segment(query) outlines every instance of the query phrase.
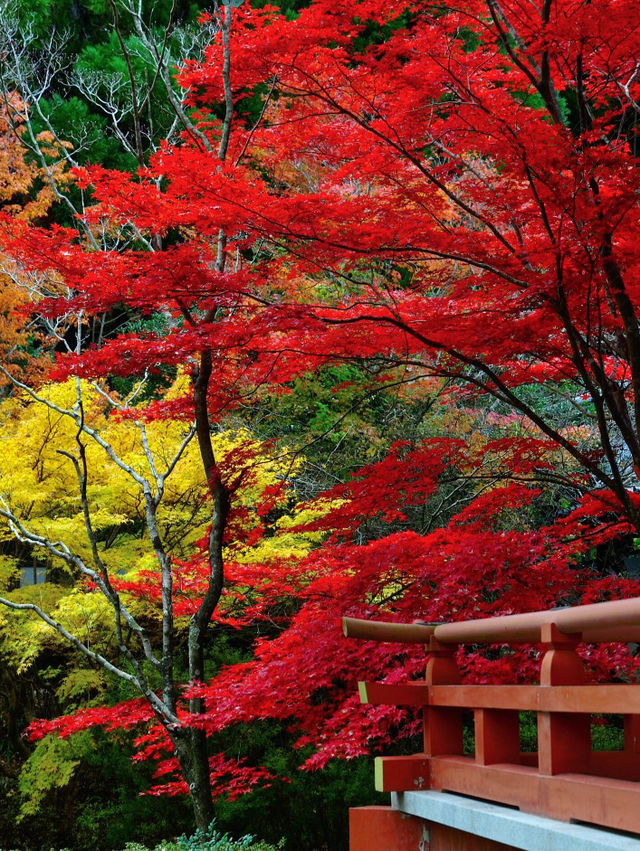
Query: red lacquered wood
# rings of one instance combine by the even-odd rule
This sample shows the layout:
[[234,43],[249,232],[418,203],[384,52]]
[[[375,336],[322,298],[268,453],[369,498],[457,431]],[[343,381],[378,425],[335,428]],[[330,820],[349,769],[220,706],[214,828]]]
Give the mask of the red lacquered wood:
[[417,791],[430,788],[429,773],[429,760],[425,754],[415,754],[415,755],[392,757],[377,757],[374,762],[375,780],[375,790],[381,792]]
[[477,709],[474,713],[476,763],[483,765],[506,762],[518,764],[520,760],[519,716],[517,711],[482,709]]
[[[635,713],[640,714],[640,688],[635,685],[613,684],[597,685],[541,687],[524,685],[512,686],[470,686],[466,685],[450,686],[432,686],[429,691],[429,702],[430,706],[531,710],[620,714]],[[636,737],[640,741],[640,730]]]
[[[640,754],[640,714],[626,714],[624,718],[624,743],[625,751],[634,754]],[[632,701],[627,701],[626,712],[633,708],[640,709],[640,700],[638,700],[636,708],[631,706]],[[626,688],[633,689],[636,694],[640,692],[640,688],[631,686]]]
[[[447,753],[452,754],[463,754],[463,722],[461,709],[446,709],[428,706],[423,711],[423,728],[424,752],[430,755]],[[442,646],[432,638],[429,645],[431,655],[426,670],[426,683],[429,688],[440,685],[459,685],[460,675],[455,658],[455,648]]]
[[512,847],[486,839],[443,825],[427,822],[423,820],[383,806],[373,807],[350,808],[349,815],[349,851],[512,851]]
[[541,638],[548,648],[543,658],[540,674],[540,682],[542,686],[573,685],[582,685],[586,679],[583,662],[575,650],[581,640],[580,636],[567,636],[559,632],[556,625],[552,623],[542,625]]
[[640,761],[637,753],[626,751],[592,751],[590,755],[588,774],[601,777],[604,784],[608,778],[612,778],[636,782],[640,780]]
[[[571,772],[584,773],[588,772],[591,749],[590,715],[586,714],[540,711],[537,716],[538,736],[538,770],[543,775],[553,775]],[[581,685],[586,680],[583,662],[575,651],[581,636],[567,636],[559,632],[555,624],[547,623],[542,626],[541,636],[548,648],[543,658],[540,675],[541,687]]]
[[552,775],[568,773],[588,773],[591,748],[590,716],[584,714],[539,712],[538,717],[538,769],[541,775]]
[[463,718],[461,709],[450,709],[427,707],[424,712],[424,723],[423,730],[424,752],[429,755],[452,754],[463,754]]
[[429,650],[430,656],[427,663],[425,680],[428,685],[447,685],[460,683],[460,673],[455,659],[456,648],[440,644],[432,637],[429,642]]
[[[436,626],[428,641],[429,658],[425,683],[385,684],[361,683],[362,698],[374,703],[424,705],[424,752],[410,757],[391,757],[376,761],[376,787],[382,791],[405,791],[426,788],[441,789],[491,800],[561,820],[577,820],[640,834],[640,685],[586,685],[582,660],[575,650],[580,642],[597,635],[620,638],[640,629],[640,598],[626,601],[468,623]],[[462,686],[455,658],[457,642],[499,640],[498,635],[511,641],[535,640],[547,645],[540,672],[540,685]],[[624,716],[624,751],[591,752],[591,715],[599,712]],[[535,710],[538,724],[538,753],[521,754],[519,744],[519,711]],[[462,713],[464,708],[474,710],[476,750],[474,759],[462,755]]]
[[599,640],[622,640],[626,626],[629,630],[627,640],[631,640],[631,634],[636,634],[640,623],[640,597],[559,609],[487,618],[463,622],[454,622],[436,626],[434,634],[438,641],[445,644],[497,642],[539,641],[541,627],[547,623],[555,623],[558,630],[565,634],[582,633],[585,640],[594,640],[594,636],[599,636]]
[[638,805],[638,788],[636,783],[614,779],[603,781],[602,777],[573,775],[550,778],[542,784],[541,790],[543,797],[540,811],[552,818],[566,821],[571,820],[583,821],[620,830],[640,833],[640,809]]
[[528,812],[540,813],[540,785],[542,779],[534,767],[507,764],[479,765],[471,758],[465,757],[441,756],[432,758],[430,764],[430,776],[431,788],[451,791],[500,802],[509,805],[519,807]]
[[640,641],[640,597],[550,610],[478,619],[469,621],[437,624],[416,622],[411,624],[402,624],[343,617],[343,633],[348,637],[385,641],[397,641],[409,643],[426,643],[432,634],[443,644],[480,643],[494,642],[501,643],[536,642],[541,640],[541,630],[545,624],[553,623],[562,634],[581,633],[584,641],[591,642],[614,641]]
[[636,686],[617,684],[604,684],[600,685],[538,687],[538,707],[546,711],[581,712],[623,714],[632,710],[640,711],[640,688]]
[[638,804],[638,784],[629,781],[584,775],[541,776],[532,768],[522,766],[500,765],[481,766],[466,758],[436,757],[431,760],[431,787],[437,789],[444,789],[511,805],[530,813],[539,814],[564,821],[577,820],[616,829],[640,833],[640,808]]
[[438,685],[430,687],[429,694],[429,706],[444,706],[477,708],[500,709],[537,710],[539,703],[539,687],[522,685],[514,686],[509,685],[503,686]]
[[348,617],[342,617],[342,624],[345,637],[370,640],[426,644],[433,634],[435,626],[418,623],[407,624],[378,621],[372,621]]
[[429,845],[423,842],[427,831],[423,820],[394,810],[387,806],[371,806],[349,809],[349,851],[429,851]]

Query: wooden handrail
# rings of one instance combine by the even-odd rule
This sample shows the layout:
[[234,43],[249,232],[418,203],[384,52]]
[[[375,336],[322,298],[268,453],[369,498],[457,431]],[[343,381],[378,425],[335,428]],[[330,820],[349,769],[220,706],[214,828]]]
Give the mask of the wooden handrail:
[[[401,683],[359,683],[362,703],[418,707],[423,715],[423,751],[409,756],[378,757],[375,765],[376,788],[380,791],[402,791],[428,788],[488,799],[556,819],[586,821],[640,834],[640,684],[589,684],[578,649],[579,642],[640,641],[640,598],[460,622],[403,624],[343,618],[343,630],[347,637],[424,645],[428,655],[425,679]],[[458,644],[539,642],[544,648],[537,685],[463,685],[456,660]],[[623,716],[623,750],[592,751],[590,716],[601,713]],[[523,711],[534,712],[537,720],[537,751],[522,751],[520,739],[520,715]],[[474,754],[465,752],[463,730],[473,716]]]
[[409,624],[367,620],[348,617],[342,617],[343,632],[346,637],[373,640],[406,643],[415,643],[420,644],[427,643],[434,632],[435,625],[418,622]]
[[576,635],[585,642],[640,641],[640,598],[636,598],[519,614],[499,616],[461,622],[435,623],[416,622],[409,624],[365,620],[347,617],[343,618],[343,630],[346,637],[409,643],[427,643],[432,636],[441,644],[537,642],[541,640],[542,625],[553,623],[559,632],[568,635]]

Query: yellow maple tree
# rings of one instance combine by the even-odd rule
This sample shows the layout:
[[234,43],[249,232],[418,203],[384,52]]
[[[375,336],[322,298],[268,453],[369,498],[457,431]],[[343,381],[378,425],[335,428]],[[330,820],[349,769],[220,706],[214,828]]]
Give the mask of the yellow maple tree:
[[[88,566],[95,561],[92,546],[97,545],[100,558],[111,576],[133,583],[159,570],[146,524],[144,494],[134,475],[150,477],[150,467],[159,472],[179,458],[166,480],[157,515],[158,532],[173,558],[187,558],[206,535],[211,516],[208,492],[196,441],[187,442],[191,426],[180,420],[140,422],[122,414],[127,401],[91,383],[72,379],[63,384],[47,384],[36,393],[23,391],[0,402],[0,507],[16,518],[16,523],[4,522],[0,526],[0,595],[16,602],[36,603],[73,634],[106,644],[113,640],[113,614],[108,600],[82,583],[71,565],[44,547],[23,547],[18,554],[11,547],[21,532],[18,522],[42,540],[66,543]],[[262,522],[257,512],[262,492],[279,485],[292,470],[291,459],[272,457],[245,428],[213,435],[214,446],[223,466],[233,470],[235,455],[250,459],[250,471],[235,489],[234,504],[244,510],[248,526]],[[273,534],[250,545],[235,544],[228,553],[233,561],[249,566],[283,558],[300,559],[314,546],[319,534],[291,530],[295,506],[273,524]],[[19,615],[20,630],[11,628],[17,614],[0,611],[0,633],[16,664],[22,669],[30,666],[44,647],[64,646],[64,640],[30,612]],[[35,557],[55,581],[18,588],[19,570]],[[152,597],[128,600],[132,612],[152,624],[161,614]],[[77,424],[63,412],[68,411],[81,404],[85,424],[100,440],[81,437],[85,448],[80,449]],[[79,489],[76,461],[84,454],[87,473],[86,499],[92,526],[88,528]],[[180,396],[188,379],[180,374],[166,396]],[[279,499],[283,513],[289,496],[284,489]]]

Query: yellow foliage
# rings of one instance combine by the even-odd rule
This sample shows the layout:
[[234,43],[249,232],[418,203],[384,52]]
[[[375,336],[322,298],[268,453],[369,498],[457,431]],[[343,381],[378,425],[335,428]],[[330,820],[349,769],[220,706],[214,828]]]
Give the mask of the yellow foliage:
[[284,516],[275,523],[275,535],[262,539],[256,546],[246,549],[238,554],[237,561],[246,564],[258,564],[278,559],[287,559],[293,561],[301,559],[317,546],[326,535],[325,530],[307,532],[294,530],[297,525],[305,526],[340,506],[340,501],[336,500],[330,501],[326,500],[322,502],[318,501],[315,506],[302,509],[293,508],[292,513]]
[[[31,531],[53,542],[62,541],[92,569],[96,569],[82,507],[78,477],[73,459],[82,467],[81,441],[87,465],[87,501],[99,556],[115,580],[148,583],[148,574],[160,570],[147,531],[143,488],[121,465],[128,466],[155,489],[154,473],[164,473],[184,443],[189,426],[181,421],[153,421],[142,424],[118,415],[104,394],[87,382],[71,379],[65,383],[46,385],[37,392],[42,402],[23,392],[0,402],[0,493],[14,514]],[[112,607],[100,593],[81,583],[81,572],[41,547],[37,556],[48,564],[49,582],[15,589],[19,566],[18,558],[0,557],[0,589],[3,596],[20,603],[35,603],[78,639],[109,658],[116,651]],[[233,488],[232,505],[246,510],[247,533],[263,521],[258,512],[266,488],[276,492],[275,504],[286,505],[287,491],[277,489],[302,463],[270,453],[244,428],[212,435],[213,448],[224,479]],[[176,559],[193,554],[195,543],[204,539],[211,519],[211,506],[197,441],[193,438],[166,480],[164,494],[157,513],[158,531],[167,551]],[[295,532],[295,524],[312,520],[333,506],[324,505],[298,512],[295,508],[275,523],[270,534],[250,546],[238,542],[226,552],[227,560],[252,565],[301,559],[317,545],[323,532]],[[3,657],[21,673],[31,667],[45,649],[61,652],[68,646],[64,638],[32,612],[8,611],[0,606],[0,641]],[[153,632],[161,611],[153,595],[130,595],[125,602],[133,615]],[[83,676],[63,682],[61,696],[67,702],[81,698],[81,690],[100,692],[101,684],[94,678]],[[79,435],[76,421],[63,413],[82,410],[84,421],[121,462],[120,466],[88,433]],[[166,396],[176,398],[188,392],[188,378],[180,373]],[[7,553],[14,536],[7,523],[0,522],[0,542]]]
[[[64,639],[55,632],[33,612],[25,611],[13,611],[0,607],[0,640],[3,658],[13,664],[19,675],[29,669],[44,648],[64,647]],[[3,592],[3,596],[15,602],[32,603],[49,612],[55,611],[58,603],[70,589],[49,583],[24,587],[10,592]]]
[[[94,430],[120,460],[155,486],[151,466],[159,473],[165,471],[183,442],[189,426],[179,421],[154,421],[144,424],[145,448],[141,426],[134,421],[116,416],[103,394],[87,382],[72,379],[63,384],[50,384],[38,391],[42,401],[35,401],[26,393],[0,402],[0,489],[15,515],[23,520],[32,531],[52,541],[63,541],[90,566],[95,567],[83,513],[77,474],[72,458],[81,463],[76,421],[60,411],[82,410],[85,424]],[[113,574],[125,574],[132,580],[143,570],[157,570],[157,564],[146,530],[145,503],[142,488],[96,441],[84,433],[81,437],[87,464],[87,497],[92,525],[102,560]],[[196,439],[190,442],[167,480],[157,519],[160,536],[173,555],[181,558],[192,552],[194,543],[205,536],[210,520],[210,503]],[[212,435],[214,451],[224,475],[234,487],[233,504],[248,510],[248,528],[260,521],[255,511],[266,488],[274,487],[298,468],[300,462],[269,456],[246,428]],[[279,558],[298,558],[308,553],[320,536],[289,531],[294,521],[285,517],[276,524],[277,534],[252,547],[233,546],[232,560],[257,563]],[[108,629],[109,612],[96,595],[73,593],[62,601],[54,614],[74,632],[87,635]],[[167,394],[171,398],[185,393],[187,378],[181,374]],[[70,572],[69,564],[41,550],[53,568]],[[147,602],[130,601],[134,612],[155,617]],[[9,526],[0,525],[0,541],[13,539]],[[13,592],[15,600],[38,591],[28,588]]]
[[53,618],[67,630],[81,641],[94,647],[108,646],[113,628],[112,611],[108,601],[100,594],[88,593],[75,588],[61,599],[51,614]]
[[9,556],[0,554],[0,592],[4,592],[13,586],[19,575],[19,568],[17,559],[13,558]]
[[[23,394],[0,404],[0,472],[3,490],[16,514],[29,520],[30,528],[47,537],[73,541],[74,549],[89,558],[89,543],[81,510],[78,481],[71,455],[79,461],[78,429],[73,419]],[[111,459],[106,451],[86,434],[80,437],[85,448],[88,473],[87,493],[93,526],[98,536],[106,530],[144,520],[144,501],[139,485]],[[85,423],[113,448],[114,453],[139,474],[150,478],[149,463],[145,455],[140,431],[134,423],[116,420],[110,413],[103,397],[85,381],[79,384]],[[156,468],[161,471],[182,442],[187,427],[180,423],[151,423],[147,428],[149,447]],[[197,474],[195,461],[186,457],[167,482],[166,503],[174,510],[187,491],[202,491],[202,473]],[[71,380],[64,384],[47,385],[40,392],[41,397],[59,408],[70,411],[76,403],[76,382]]]

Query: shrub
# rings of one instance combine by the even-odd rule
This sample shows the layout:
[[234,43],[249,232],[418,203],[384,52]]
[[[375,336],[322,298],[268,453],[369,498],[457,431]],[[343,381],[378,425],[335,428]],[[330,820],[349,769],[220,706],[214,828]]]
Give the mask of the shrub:
[[[176,840],[171,842],[162,841],[152,851],[282,851],[284,847],[284,839],[275,846],[260,840],[256,840],[252,835],[246,835],[238,839],[234,839],[227,833],[220,833],[213,822],[207,831],[197,830],[191,837],[181,836]],[[146,846],[134,842],[126,844],[124,851],[149,851]]]

